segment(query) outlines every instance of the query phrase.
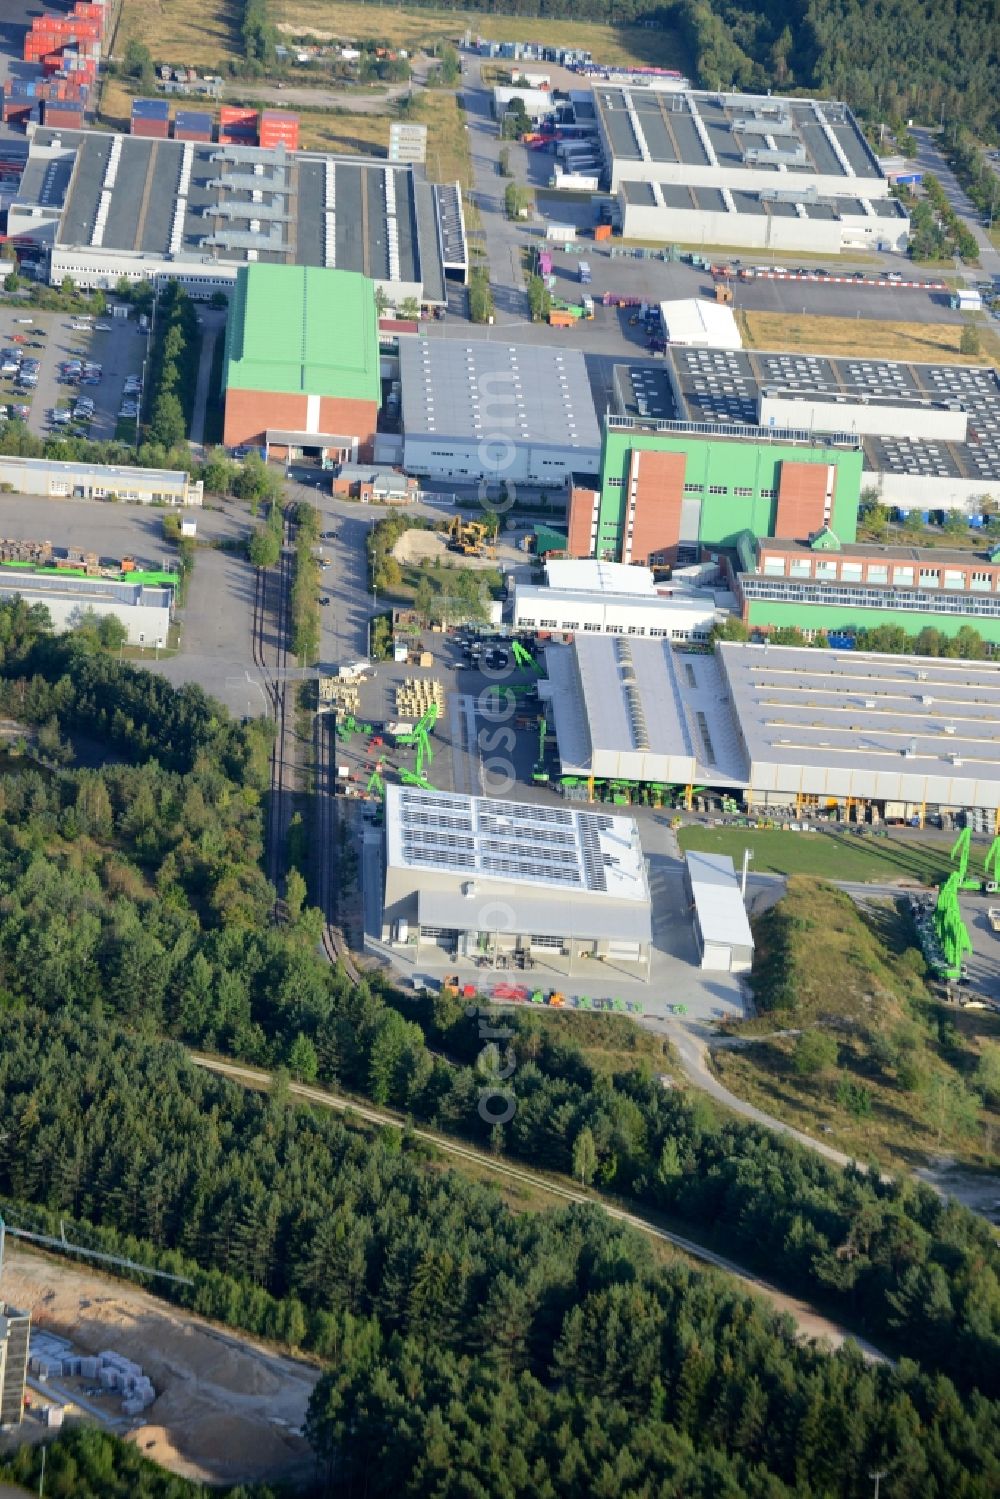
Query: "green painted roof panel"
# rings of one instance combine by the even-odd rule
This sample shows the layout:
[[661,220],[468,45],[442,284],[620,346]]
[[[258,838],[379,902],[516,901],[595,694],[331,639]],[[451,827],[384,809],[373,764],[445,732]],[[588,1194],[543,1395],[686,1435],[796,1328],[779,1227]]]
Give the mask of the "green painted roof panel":
[[374,284],[360,273],[313,267],[258,265],[239,270],[228,321],[224,381],[226,388],[380,401],[380,364]]

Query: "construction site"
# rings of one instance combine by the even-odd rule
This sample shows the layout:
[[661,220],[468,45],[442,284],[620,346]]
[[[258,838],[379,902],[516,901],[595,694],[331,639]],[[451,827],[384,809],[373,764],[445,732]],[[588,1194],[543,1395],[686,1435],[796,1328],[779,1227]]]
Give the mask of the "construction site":
[[204,1484],[274,1481],[294,1482],[312,1472],[312,1454],[301,1432],[310,1395],[320,1374],[318,1368],[278,1353],[165,1302],[146,1291],[87,1266],[43,1255],[8,1238],[3,1267],[4,1295],[29,1311],[40,1342],[32,1341],[32,1369],[28,1369],[27,1420],[8,1440],[37,1440],[44,1431],[65,1421],[93,1421],[133,1442],[143,1454],[174,1473]]

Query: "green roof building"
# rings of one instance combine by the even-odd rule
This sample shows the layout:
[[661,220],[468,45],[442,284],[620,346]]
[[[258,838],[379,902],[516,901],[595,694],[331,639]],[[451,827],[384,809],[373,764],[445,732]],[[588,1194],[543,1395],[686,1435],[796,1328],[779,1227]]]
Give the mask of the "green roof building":
[[373,282],[358,273],[325,268],[251,264],[238,272],[227,325],[223,382],[226,401],[224,440],[228,446],[253,445],[273,456],[296,457],[308,454],[345,462],[370,459],[381,392],[378,323]]

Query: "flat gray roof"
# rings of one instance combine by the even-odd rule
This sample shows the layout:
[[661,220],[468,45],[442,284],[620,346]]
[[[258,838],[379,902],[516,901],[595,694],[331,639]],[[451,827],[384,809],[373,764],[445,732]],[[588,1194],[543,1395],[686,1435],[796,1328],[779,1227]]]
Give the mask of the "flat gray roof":
[[[803,648],[722,643],[716,648],[727,690],[751,763],[850,772],[878,783],[879,774],[886,776],[884,796],[895,797],[898,779],[989,783],[1000,799],[1000,664]],[[966,805],[995,804],[988,798],[980,804],[981,792],[972,792]],[[928,799],[936,802],[946,798],[933,793]]]
[[402,428],[407,435],[488,440],[496,436],[553,448],[600,449],[601,437],[583,353],[579,350],[540,345],[509,345],[497,339],[442,340],[408,339],[400,340],[400,372],[402,388]]
[[[698,126],[699,120],[720,168],[779,172],[778,161],[746,162],[746,151],[775,149],[803,155],[801,161],[787,161],[783,177],[807,174],[843,177],[846,183],[853,181],[840,153],[858,179],[882,180],[882,170],[849,109],[837,102],[820,103],[818,116],[811,102],[770,96],[751,96],[698,91],[668,93],[601,83],[594,88],[594,100],[615,160],[624,162],[644,159],[631,121],[636,120],[652,161],[714,169]],[[768,122],[774,125],[774,134],[767,133]]]
[[[829,402],[866,400],[913,409],[913,436],[862,438],[867,468],[894,474],[946,478],[981,479],[987,484],[1000,482],[1000,378],[993,367],[909,363],[872,357],[838,358],[803,353],[688,349],[668,345],[666,352],[679,396],[681,420],[756,425],[760,390],[767,388],[802,402],[802,429],[809,429],[809,400],[815,396]],[[920,411],[932,403],[939,405],[957,401],[969,418],[966,442],[920,439]]]
[[749,921],[732,860],[729,856],[688,850],[684,857],[695,903],[699,927],[704,942],[753,951],[754,943]]
[[631,365],[622,364],[614,366],[613,376],[616,405],[620,415],[657,420],[677,420],[678,413],[670,380],[661,365]]
[[[105,249],[171,259],[170,245],[185,150],[191,165],[177,258],[247,263],[253,252],[259,262],[324,266],[325,254],[326,170],[333,163],[335,219],[334,257],[337,268],[359,271],[375,279],[422,283],[427,300],[444,300],[444,273],[432,187],[405,165],[312,153],[280,153],[244,147],[230,153],[218,144],[40,129],[34,135],[35,156],[26,170],[18,200],[42,202],[48,173],[52,180],[47,191],[55,193],[62,178],[73,180],[57,235],[62,247],[91,247],[113,139],[121,142],[117,170],[108,201],[102,244]],[[59,140],[66,153],[57,169],[45,164],[38,150]],[[394,275],[390,275],[390,221],[395,229]],[[387,179],[391,178],[396,212],[390,213]]]
[[546,648],[546,666],[561,761],[565,772],[681,784],[744,785],[746,765],[715,657],[700,654],[680,655],[663,639],[577,634],[571,644]]

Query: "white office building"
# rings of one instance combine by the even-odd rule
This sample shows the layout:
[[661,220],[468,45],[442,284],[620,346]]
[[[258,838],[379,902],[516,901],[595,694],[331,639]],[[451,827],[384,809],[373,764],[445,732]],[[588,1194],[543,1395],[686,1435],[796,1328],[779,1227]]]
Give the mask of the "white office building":
[[723,619],[728,611],[718,606],[712,590],[691,587],[682,582],[656,583],[650,568],[586,559],[553,559],[546,563],[546,585],[516,584],[513,608],[513,628],[537,633],[619,635],[679,641],[707,641],[717,620]]

